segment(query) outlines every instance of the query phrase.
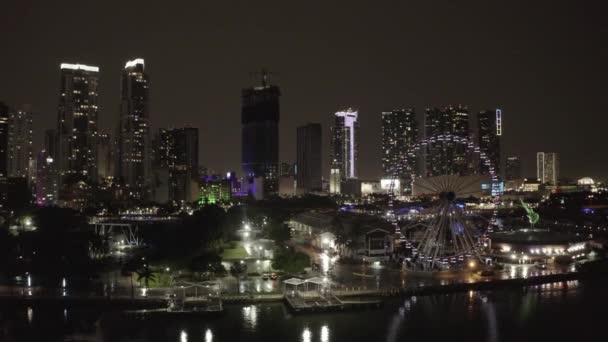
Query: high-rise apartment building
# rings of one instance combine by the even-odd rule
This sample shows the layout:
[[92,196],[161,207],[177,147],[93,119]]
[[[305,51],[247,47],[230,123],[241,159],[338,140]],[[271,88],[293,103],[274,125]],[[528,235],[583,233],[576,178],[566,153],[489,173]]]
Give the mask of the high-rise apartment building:
[[268,83],[268,74],[263,70],[261,86],[242,89],[242,109],[241,113],[242,133],[242,165],[245,176],[253,178],[262,177],[263,181],[264,195],[273,194],[278,192],[279,156],[279,130],[280,110],[279,103],[280,91],[279,87]]
[[408,155],[411,147],[415,144],[418,139],[418,124],[415,112],[413,108],[407,109],[395,110],[381,113],[382,141],[381,161],[382,163],[383,176],[388,178],[395,177],[403,180],[408,189],[411,185],[413,179],[418,173],[416,156]]
[[198,128],[190,127],[182,127],[184,128],[164,129],[159,129],[156,141],[156,164],[161,167],[173,170],[178,170],[189,171],[195,178],[198,174],[198,157],[199,151]]
[[5,178],[9,175],[7,174],[8,168],[8,128],[9,114],[10,110],[8,106],[2,102],[0,102],[0,178]]
[[296,157],[297,157],[296,168],[297,172],[296,177],[296,185],[298,193],[305,193],[313,191],[322,191],[322,126],[318,123],[311,123],[297,128],[297,132]]
[[537,176],[542,184],[546,184],[557,185],[559,177],[559,161],[558,154],[553,152],[537,152]]
[[58,149],[58,141],[57,130],[53,129],[48,129],[45,131],[44,140],[44,149],[50,157],[54,158],[56,160],[58,159],[57,155]]
[[47,151],[43,150],[37,154],[36,188],[36,204],[40,206],[45,206],[54,205],[57,203],[58,189],[58,179],[56,172],[55,162],[52,156]]
[[33,126],[32,113],[28,108],[15,110],[10,113],[8,121],[8,177],[22,177],[29,178],[29,167],[30,163],[33,158],[33,151],[32,147],[33,139]]
[[100,181],[115,176],[115,167],[116,159],[114,145],[115,145],[109,134],[105,133],[99,133],[97,143],[97,153],[98,175]]
[[486,155],[487,160],[480,159],[479,170],[481,174],[490,174],[499,175],[501,162],[500,141],[502,134],[502,112],[499,108],[494,110],[483,110],[478,113],[478,144],[480,151]]
[[121,102],[119,123],[117,163],[117,175],[121,183],[130,188],[135,197],[140,198],[144,197],[144,190],[149,180],[150,159],[149,118],[149,79],[145,71],[145,64],[143,59],[139,58],[127,62],[123,70],[121,80]]
[[517,156],[509,156],[506,158],[505,165],[505,180],[509,181],[512,180],[522,179],[521,164],[520,158]]
[[334,122],[330,129],[331,137],[330,164],[331,162],[330,187],[332,177],[338,177],[342,180],[358,178],[358,155],[359,133],[358,112],[350,108],[343,111],[339,111],[334,114]]
[[97,181],[97,161],[95,144],[97,140],[98,108],[98,98],[99,68],[95,66],[63,63],[60,67],[61,73],[60,93],[58,111],[58,124],[57,131],[58,139],[57,158],[59,171],[62,179],[71,174],[84,180]]
[[470,138],[469,112],[466,106],[459,105],[446,107],[441,109],[437,108],[428,108],[426,112],[424,125],[425,127],[425,137],[431,139],[431,142],[427,145],[425,158],[426,176],[438,176],[448,174],[458,174],[462,175],[471,174],[473,165],[471,159],[470,152],[465,144],[459,142],[458,140],[462,138],[466,139]]
[[191,127],[183,127],[185,128],[167,129],[160,129],[156,138],[156,151],[155,162],[157,169],[168,170],[168,199],[176,201],[191,201],[199,197],[198,176],[198,153],[199,155],[198,129]]

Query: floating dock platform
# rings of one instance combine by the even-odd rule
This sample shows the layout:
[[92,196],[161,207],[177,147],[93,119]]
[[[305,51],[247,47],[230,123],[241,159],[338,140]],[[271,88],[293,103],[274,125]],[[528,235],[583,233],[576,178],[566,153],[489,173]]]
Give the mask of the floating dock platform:
[[332,294],[323,294],[312,295],[309,293],[305,295],[297,293],[292,295],[285,295],[284,298],[285,303],[291,312],[296,313],[334,312],[339,311],[346,311],[370,309],[376,309],[381,307],[383,303],[381,300],[376,300],[344,301]]

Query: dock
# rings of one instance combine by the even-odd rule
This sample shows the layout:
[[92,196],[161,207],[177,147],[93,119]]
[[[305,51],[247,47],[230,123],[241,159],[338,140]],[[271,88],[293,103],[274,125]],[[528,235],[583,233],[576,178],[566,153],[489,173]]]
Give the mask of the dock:
[[174,318],[199,317],[203,317],[216,316],[222,313],[224,309],[222,301],[219,297],[217,298],[187,298],[184,300],[179,300],[169,301],[169,305],[165,308],[134,310],[130,310],[123,312],[129,316],[133,316],[137,318],[147,318],[153,316],[158,316]]
[[382,306],[383,302],[379,300],[356,300],[344,301],[333,294],[329,293],[322,293],[314,291],[307,291],[305,292],[297,291],[284,296],[284,301],[289,310],[294,313],[311,313],[326,312],[345,311],[380,308]]

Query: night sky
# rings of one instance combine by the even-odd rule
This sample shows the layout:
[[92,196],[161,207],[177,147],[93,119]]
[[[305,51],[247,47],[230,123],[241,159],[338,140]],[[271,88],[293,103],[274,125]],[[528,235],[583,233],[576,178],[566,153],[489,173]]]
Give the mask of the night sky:
[[415,106],[421,121],[426,106],[466,103],[473,113],[485,108],[503,108],[503,152],[522,156],[526,175],[535,175],[535,151],[560,152],[562,175],[574,178],[588,175],[603,178],[607,176],[608,155],[605,151],[608,122],[608,22],[605,1],[417,1],[147,1],[6,1],[0,5],[0,99],[11,105],[30,103],[37,114],[34,133],[36,150],[42,147],[43,131],[56,126],[60,62],[96,65],[101,67],[100,130],[114,134],[118,113],[121,70],[128,59],[143,57],[151,80],[151,121],[153,128],[191,125],[200,128],[200,163],[218,172],[240,169],[240,89],[255,83],[249,73],[265,67],[279,74],[273,79],[281,88],[280,160],[294,162],[296,126],[309,122],[323,122],[326,168],[328,157],[328,126],[334,111],[347,107],[359,108],[361,125],[360,168],[362,178],[380,177],[380,111]]

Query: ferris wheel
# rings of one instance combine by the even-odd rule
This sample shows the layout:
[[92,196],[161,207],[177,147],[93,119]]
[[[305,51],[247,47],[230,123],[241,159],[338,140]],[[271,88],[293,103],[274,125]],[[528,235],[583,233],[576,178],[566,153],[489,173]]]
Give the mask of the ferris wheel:
[[[433,177],[415,179],[414,186],[418,192],[435,199],[430,207],[423,212],[415,223],[402,228],[398,224],[394,206],[395,202],[395,184],[398,177],[398,172],[393,173],[388,191],[389,199],[387,217],[392,223],[395,228],[397,235],[411,251],[411,255],[404,261],[404,268],[420,271],[431,271],[461,269],[470,264],[474,266],[480,258],[480,253],[482,246],[482,238],[487,229],[472,225],[468,219],[463,207],[457,200],[480,192],[481,183],[486,179],[493,183],[498,180],[492,160],[468,138],[452,135],[437,135],[419,141],[410,148],[402,160],[410,161],[415,160],[430,147],[445,143],[450,144],[453,148],[457,146],[460,151],[471,157],[476,157],[487,171],[487,175],[483,176],[476,175],[468,176],[447,172]],[[416,239],[406,235],[416,230]],[[395,169],[402,170],[404,166],[398,165]],[[490,222],[486,227],[492,226]]]

